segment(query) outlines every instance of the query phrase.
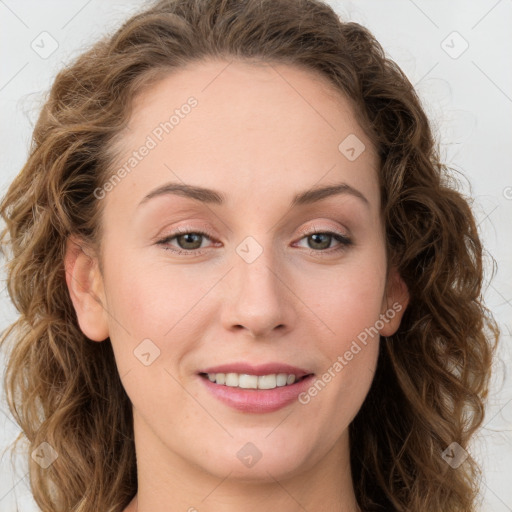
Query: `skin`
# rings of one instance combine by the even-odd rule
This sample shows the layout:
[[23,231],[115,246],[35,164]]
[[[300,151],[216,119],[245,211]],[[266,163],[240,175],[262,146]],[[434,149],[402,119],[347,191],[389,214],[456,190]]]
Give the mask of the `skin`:
[[[128,128],[120,140],[120,166],[157,126],[193,94],[199,103],[104,199],[103,234],[101,256],[76,239],[69,239],[66,257],[67,282],[82,332],[97,343],[110,337],[122,382],[132,403],[139,492],[124,512],[277,510],[358,511],[350,473],[348,428],[368,393],[376,365],[380,337],[374,336],[307,405],[295,402],[277,411],[261,414],[239,412],[215,399],[196,373],[202,368],[237,361],[254,363],[286,362],[321,376],[363,331],[371,326],[397,302],[403,307],[379,332],[388,337],[396,331],[408,301],[407,288],[393,268],[386,280],[385,234],[380,212],[377,157],[372,144],[356,121],[351,103],[312,72],[285,65],[213,61],[197,63],[168,76],[137,97]],[[177,195],[158,196],[138,206],[147,193],[169,182],[211,187],[227,197],[224,205],[207,204]],[[290,201],[297,192],[344,182],[363,194],[368,203],[349,193],[331,196],[315,203],[289,208]],[[155,242],[172,234],[178,226],[190,233],[209,229],[214,237],[174,238],[166,247],[204,251],[198,256],[176,254]],[[148,367],[133,355],[138,345],[149,337],[161,353]],[[363,142],[366,149],[352,162],[337,147],[351,133]],[[250,235],[263,251],[250,265],[235,250]],[[253,467],[245,467],[235,454],[249,441],[263,454]],[[300,231],[335,232],[351,237],[353,244],[345,247],[328,234],[316,240]]]

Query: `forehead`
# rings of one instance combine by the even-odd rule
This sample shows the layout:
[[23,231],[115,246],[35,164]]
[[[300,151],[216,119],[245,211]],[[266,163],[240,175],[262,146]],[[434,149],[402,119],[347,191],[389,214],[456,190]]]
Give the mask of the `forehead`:
[[[311,70],[287,64],[236,61],[208,60],[190,63],[186,66],[165,74],[153,85],[146,88],[133,99],[131,119],[124,135],[125,141],[136,131],[150,132],[154,121],[165,121],[185,104],[188,98],[193,97],[198,101],[198,108],[194,108],[194,115],[188,124],[193,124],[196,130],[203,125],[202,121],[208,118],[209,126],[221,126],[227,130],[242,121],[245,129],[256,129],[261,126],[274,133],[281,128],[296,127],[290,135],[305,137],[314,131],[325,137],[329,131],[333,134],[341,130],[358,128],[353,103],[325,77]],[[271,126],[265,123],[277,119],[279,124]],[[287,109],[287,116],[280,115]],[[307,123],[309,130],[303,130]]]
[[[365,189],[368,195],[378,195],[376,175],[377,159],[373,146],[357,122],[352,103],[324,78],[307,70],[284,64],[271,64],[213,60],[191,64],[165,76],[134,99],[130,121],[118,140],[119,157],[116,162],[117,167],[127,163],[132,154],[151,140],[153,148],[132,169],[126,182],[131,182],[131,191],[139,198],[150,188],[166,181],[180,181],[235,192],[240,188],[271,195],[275,188],[301,190],[316,183],[325,184],[346,181],[353,186]],[[119,190],[127,185],[120,183]]]

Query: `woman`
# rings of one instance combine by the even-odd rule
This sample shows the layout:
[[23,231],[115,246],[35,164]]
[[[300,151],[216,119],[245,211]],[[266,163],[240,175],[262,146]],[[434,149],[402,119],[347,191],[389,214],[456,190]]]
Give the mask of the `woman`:
[[134,17],[58,74],[37,124],[31,155],[0,205],[6,227],[1,240],[13,252],[8,267],[8,288],[21,317],[2,337],[13,342],[5,381],[11,410],[31,444],[31,483],[35,500],[43,511],[161,512],[171,510],[474,511],[479,467],[464,448],[481,424],[498,328],[482,301],[482,249],[472,211],[463,197],[448,185],[448,171],[440,162],[429,124],[411,84],[367,30],[355,23],[342,23],[330,7],[318,1],[163,0]]

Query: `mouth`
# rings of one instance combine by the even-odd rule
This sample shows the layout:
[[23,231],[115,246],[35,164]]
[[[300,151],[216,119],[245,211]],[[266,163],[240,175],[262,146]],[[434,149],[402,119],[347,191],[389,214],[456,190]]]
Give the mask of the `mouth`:
[[277,363],[262,365],[256,367],[245,363],[219,366],[201,370],[198,375],[208,391],[222,403],[242,412],[249,413],[265,413],[272,412],[298,401],[298,396],[311,385],[314,378],[314,373],[293,366]]
[[314,374],[308,374],[301,376],[291,373],[284,373],[257,375],[233,373],[198,373],[202,378],[207,379],[211,382],[218,385],[222,385],[233,388],[237,388],[249,390],[269,390],[277,388],[290,386],[307,378]]

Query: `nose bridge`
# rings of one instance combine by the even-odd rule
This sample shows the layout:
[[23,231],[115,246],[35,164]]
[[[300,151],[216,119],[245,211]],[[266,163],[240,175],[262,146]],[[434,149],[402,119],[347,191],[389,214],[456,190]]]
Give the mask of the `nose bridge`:
[[227,299],[223,307],[223,318],[227,328],[231,328],[236,325],[245,327],[255,335],[265,335],[279,325],[289,326],[293,319],[293,306],[290,300],[290,293],[284,284],[283,267],[277,253],[271,245],[271,238],[267,236],[258,236],[259,240],[252,236],[247,236],[235,249],[233,269],[230,273],[230,278],[226,284]]
[[265,300],[266,304],[274,301],[283,293],[279,281],[276,277],[281,267],[276,256],[275,248],[272,247],[272,240],[268,237],[259,237],[259,242],[254,236],[247,236],[236,248],[237,257],[235,265],[236,291],[240,300],[248,300],[260,298]]

